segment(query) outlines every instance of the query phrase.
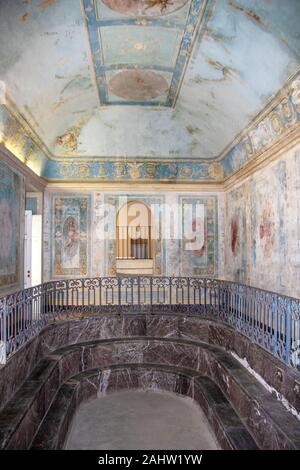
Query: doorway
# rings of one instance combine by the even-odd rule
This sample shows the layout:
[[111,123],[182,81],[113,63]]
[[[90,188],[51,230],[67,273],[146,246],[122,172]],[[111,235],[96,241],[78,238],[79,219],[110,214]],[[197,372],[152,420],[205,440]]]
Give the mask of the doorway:
[[41,284],[42,280],[42,215],[33,215],[31,210],[26,210],[25,213],[24,247],[24,289],[29,288]]

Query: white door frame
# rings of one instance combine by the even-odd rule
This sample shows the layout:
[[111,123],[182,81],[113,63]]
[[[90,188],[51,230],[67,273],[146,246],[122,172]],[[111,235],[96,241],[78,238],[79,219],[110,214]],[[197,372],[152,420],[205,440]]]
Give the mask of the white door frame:
[[32,212],[25,210],[25,219],[24,242],[24,289],[28,288],[32,286],[32,279],[31,275],[32,271]]
[[41,284],[42,280],[42,215],[32,215],[32,227],[31,242],[32,240],[31,249],[31,282],[32,286]]

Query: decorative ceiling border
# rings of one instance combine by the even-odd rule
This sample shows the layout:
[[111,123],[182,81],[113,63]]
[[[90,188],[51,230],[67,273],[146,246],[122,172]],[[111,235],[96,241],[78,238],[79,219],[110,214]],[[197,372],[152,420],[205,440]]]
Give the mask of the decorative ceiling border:
[[[114,106],[119,105],[166,108],[174,108],[182,84],[193,46],[197,35],[202,26],[206,24],[206,17],[210,0],[190,0],[190,6],[187,18],[185,24],[179,24],[175,21],[169,19],[148,17],[144,17],[113,19],[104,19],[98,18],[95,0],[81,0],[84,17],[89,39],[89,43],[96,81],[100,106]],[[183,29],[183,34],[176,62],[174,68],[161,69],[172,73],[172,78],[167,97],[165,102],[155,101],[130,101],[122,100],[110,101],[108,97],[108,89],[106,79],[106,71],[117,68],[128,68],[128,66],[121,65],[107,68],[104,61],[103,49],[100,31],[102,27],[117,26],[131,26],[156,27],[172,29]],[[147,66],[132,65],[135,70],[142,69],[149,69],[156,70],[159,68],[154,64]]]
[[[53,161],[47,158],[42,150],[36,146],[31,136],[26,135],[23,128],[15,118],[4,108],[0,111],[3,119],[3,109],[5,112],[4,133],[0,141],[9,150],[38,175],[42,175],[47,181],[64,183],[86,181],[94,182],[123,184],[130,181],[153,184],[159,183],[178,184],[220,184],[234,181],[238,178],[256,171],[258,161],[265,164],[279,152],[282,152],[291,145],[295,145],[300,139],[300,77],[298,76],[291,83],[287,93],[277,106],[271,108],[272,112],[264,118],[240,144],[233,150],[240,153],[241,158],[237,161],[237,165],[229,171],[221,162],[191,162],[187,161],[179,162],[170,160],[165,162],[160,160],[144,161],[139,162],[133,159],[114,161],[100,161],[86,162],[79,159],[67,159],[60,161]],[[261,134],[274,137],[256,141],[256,153],[247,153],[249,139],[255,140],[256,133]],[[226,158],[233,158],[231,153]]]
[[222,158],[216,160],[224,167],[224,176],[227,177],[236,171],[241,167],[284,138],[286,134],[299,124],[300,120],[300,68],[296,73],[286,81],[270,103],[258,114],[253,122],[246,129],[238,141]]
[[27,190],[43,192],[47,185],[47,180],[39,176],[26,165],[24,164],[10,151],[0,142],[0,161],[4,162],[20,174],[25,178],[26,188]]
[[179,161],[169,158],[165,161],[160,159],[152,160],[147,159],[139,161],[132,158],[109,161],[105,158],[98,159],[93,161],[87,161],[80,158],[72,158],[56,160],[49,158],[45,150],[36,141],[34,134],[26,131],[24,119],[17,113],[12,114],[7,106],[0,106],[0,119],[2,117],[3,131],[0,135],[0,142],[22,162],[38,175],[48,180],[88,180],[109,181],[113,180],[120,181],[136,181],[151,182],[155,181],[166,182],[187,182],[192,181],[196,183],[204,180],[218,181],[223,178],[223,170],[221,165],[216,162],[191,161],[187,159]]
[[257,124],[263,120],[282,100],[282,99],[288,95],[290,90],[293,86],[294,81],[300,77],[300,65],[293,74],[291,74],[281,85],[264,103],[260,110],[256,112],[252,119],[248,123],[243,130],[239,132],[231,142],[224,148],[220,154],[214,157],[215,161],[220,161],[243,140],[243,138],[247,136],[251,130],[253,130]]
[[51,162],[46,166],[44,176],[49,180],[57,180],[61,179],[72,180],[91,180],[96,179],[100,181],[136,181],[151,182],[155,181],[166,182],[178,181],[185,182],[196,182],[209,180],[214,181],[222,180],[224,175],[222,166],[217,162],[206,163],[184,162],[172,162],[166,163],[158,161],[144,162],[139,163],[133,160],[130,159],[113,162],[76,162],[78,161]]
[[242,184],[246,179],[275,161],[283,157],[288,152],[300,144],[300,121],[299,121],[278,140],[271,145],[264,149],[228,176],[223,179],[222,184],[224,191],[230,190]]
[[[10,95],[6,91],[4,103],[0,101],[0,108],[4,108],[10,116],[9,120],[9,124],[6,122],[6,128],[15,121],[15,127],[19,126],[20,130],[22,128],[24,132],[24,135],[32,141],[32,144],[45,154],[47,158],[51,159],[55,159],[55,155],[51,152],[49,148],[33,128],[24,115],[18,108],[16,104]],[[38,125],[35,121],[35,124],[38,128]],[[20,134],[19,130],[16,134]],[[6,130],[4,129],[4,135]]]

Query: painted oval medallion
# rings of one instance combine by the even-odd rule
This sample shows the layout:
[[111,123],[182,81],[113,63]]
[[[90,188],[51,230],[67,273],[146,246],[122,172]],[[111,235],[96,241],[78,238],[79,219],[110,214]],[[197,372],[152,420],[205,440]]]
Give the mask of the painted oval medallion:
[[169,87],[168,83],[164,77],[152,71],[136,70],[127,70],[118,73],[112,77],[108,84],[109,88],[113,94],[129,101],[141,102],[153,99],[165,93]]
[[118,12],[129,16],[133,16],[137,17],[141,16],[148,17],[156,17],[163,16],[169,14],[182,7],[186,4],[188,0],[102,0],[105,5],[111,9]]

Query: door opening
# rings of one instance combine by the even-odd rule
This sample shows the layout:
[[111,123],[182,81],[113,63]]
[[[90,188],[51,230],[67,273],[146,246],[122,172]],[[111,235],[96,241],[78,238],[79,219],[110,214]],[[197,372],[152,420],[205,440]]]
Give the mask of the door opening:
[[25,211],[25,224],[24,247],[24,288],[28,288],[40,284],[42,281],[42,215],[32,215],[32,211]]

